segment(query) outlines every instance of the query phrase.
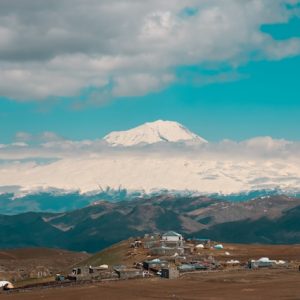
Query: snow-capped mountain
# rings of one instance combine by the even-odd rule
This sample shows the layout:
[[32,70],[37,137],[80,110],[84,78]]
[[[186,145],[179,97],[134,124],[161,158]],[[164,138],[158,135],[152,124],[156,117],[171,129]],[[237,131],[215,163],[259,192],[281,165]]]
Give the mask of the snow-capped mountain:
[[[16,189],[22,193],[44,191],[55,189],[85,193],[93,192],[108,188],[118,190],[120,187],[129,191],[142,191],[148,194],[157,191],[167,190],[177,192],[188,191],[206,194],[218,193],[223,194],[228,194],[260,190],[268,190],[279,189],[287,191],[300,191],[300,161],[299,154],[300,144],[266,138],[258,138],[238,143],[228,141],[221,143],[208,143],[203,139],[178,123],[169,121],[157,121],[151,123],[147,123],[127,131],[113,132],[104,137],[105,142],[100,140],[85,142],[60,141],[32,147],[28,146],[20,147],[12,146],[0,147],[0,190],[7,190]],[[142,145],[152,145],[159,142],[158,147],[132,147]],[[175,144],[180,141],[180,148]]]
[[132,191],[144,191],[148,193],[154,190],[196,191],[202,194],[210,194],[214,193],[227,194],[237,193],[245,191],[273,189],[294,190],[300,187],[300,166],[283,160],[265,161],[225,160],[212,160],[200,157],[193,157],[187,153],[167,155],[169,153],[153,153],[146,151],[135,153],[118,151],[110,153],[95,155],[91,157],[85,156],[65,158],[45,164],[39,164],[31,162],[15,162],[0,165],[0,186],[6,187],[11,186],[19,186],[25,192],[47,190],[51,187],[67,191],[78,191],[85,193],[107,188],[117,189],[122,188]]
[[158,120],[158,121],[146,123],[135,128],[125,131],[118,131],[112,132],[104,137],[104,140],[108,143],[113,146],[123,146],[127,147],[142,144],[152,144],[160,142],[174,142],[191,141],[201,143],[207,143],[207,141],[201,137],[193,133],[186,128],[182,125],[176,122],[172,121],[166,121]]

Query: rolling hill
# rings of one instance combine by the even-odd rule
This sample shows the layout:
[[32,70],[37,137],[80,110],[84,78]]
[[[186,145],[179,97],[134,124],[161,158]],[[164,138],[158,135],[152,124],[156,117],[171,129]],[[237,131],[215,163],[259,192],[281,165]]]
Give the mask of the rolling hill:
[[234,203],[205,197],[196,197],[186,198],[165,195],[145,200],[141,199],[116,203],[101,201],[82,209],[61,213],[28,213],[10,216],[0,215],[0,248],[31,247],[49,247],[64,248],[69,250],[95,252],[127,238],[134,236],[138,236],[151,232],[161,232],[169,230],[175,230],[183,233],[187,236],[206,237],[226,242],[261,243],[300,243],[300,228],[298,222],[300,215],[300,199],[284,196],[276,196],[256,199],[251,201]]

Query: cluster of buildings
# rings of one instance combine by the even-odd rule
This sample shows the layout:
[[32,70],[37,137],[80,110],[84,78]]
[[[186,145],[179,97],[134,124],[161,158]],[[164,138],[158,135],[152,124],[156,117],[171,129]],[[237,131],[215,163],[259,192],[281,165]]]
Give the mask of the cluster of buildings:
[[221,265],[211,256],[203,256],[203,250],[212,248],[212,242],[208,239],[193,239],[185,240],[181,234],[173,231],[168,231],[162,235],[154,236],[144,236],[145,243],[144,247],[148,248],[148,252],[151,257],[156,257],[153,259],[147,260],[143,262],[143,268],[153,272],[155,274],[157,274],[164,278],[175,278],[180,276],[180,273],[212,269],[216,269]]
[[74,280],[95,279],[121,279],[142,278],[154,276],[158,276],[171,279],[180,277],[181,273],[209,270],[213,270],[236,267],[246,267],[254,269],[256,268],[269,267],[287,266],[287,262],[271,260],[267,258],[262,258],[258,260],[251,260],[247,263],[242,264],[241,262],[232,258],[220,261],[216,260],[217,255],[212,255],[217,251],[221,251],[224,256],[229,258],[230,254],[222,244],[215,243],[208,239],[186,239],[180,234],[174,231],[169,231],[163,234],[147,234],[142,238],[133,239],[129,244],[129,255],[133,256],[143,252],[145,260],[137,261],[130,265],[122,265],[112,266],[104,265],[96,267],[89,266],[73,269],[72,273],[67,277]]
[[[164,278],[173,279],[180,277],[183,273],[210,270],[221,270],[225,268],[248,267],[249,269],[283,267],[289,266],[285,261],[277,261],[264,257],[257,260],[251,260],[243,264],[239,261],[231,258],[231,254],[220,244],[213,242],[208,239],[186,239],[179,233],[173,231],[169,231],[163,234],[147,234],[142,238],[132,239],[128,245],[127,254],[130,259],[124,264],[110,266],[106,264],[98,266],[82,266],[73,268],[70,274],[66,276],[57,274],[56,281],[63,282],[77,281],[81,282],[95,280],[112,280],[142,278],[157,276]],[[7,289],[12,287],[11,283],[2,281],[0,287]],[[45,269],[38,269],[37,277],[45,275]],[[217,258],[222,258],[222,262],[215,259]],[[136,257],[136,261],[132,262]]]
[[159,276],[165,278],[176,278],[180,276],[180,273],[192,271],[215,269],[221,266],[212,256],[204,257],[200,254],[205,249],[210,249],[212,245],[211,241],[207,239],[197,239],[185,240],[182,235],[174,231],[169,231],[163,234],[147,234],[141,239],[136,239],[129,244],[130,253],[135,254],[139,251],[145,254],[146,259],[136,262],[132,266],[124,265],[112,266],[108,268],[87,266],[73,269],[71,274],[66,278],[76,280],[83,280],[91,278],[96,279],[122,279],[141,278],[153,276]]

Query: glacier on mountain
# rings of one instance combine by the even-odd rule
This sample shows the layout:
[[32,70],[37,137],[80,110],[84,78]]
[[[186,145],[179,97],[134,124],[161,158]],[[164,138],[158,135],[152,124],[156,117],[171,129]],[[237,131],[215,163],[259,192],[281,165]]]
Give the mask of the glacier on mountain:
[[165,121],[150,122],[136,128],[122,132],[114,132],[106,136],[103,140],[78,142],[68,141],[53,142],[33,147],[4,146],[0,150],[0,187],[19,186],[23,192],[56,189],[68,191],[78,191],[82,193],[92,192],[109,187],[116,190],[123,188],[129,191],[141,191],[148,193],[161,190],[182,191],[191,191],[204,194],[218,193],[223,195],[257,190],[281,189],[287,191],[298,191],[300,186],[300,173],[299,144],[282,140],[274,140],[270,138],[257,138],[242,142],[225,141],[220,143],[210,143],[193,133],[177,122]]
[[118,131],[112,132],[104,137],[104,140],[108,143],[113,146],[123,146],[127,147],[142,144],[152,144],[160,142],[180,142],[184,141],[186,142],[191,141],[201,143],[207,143],[207,141],[201,137],[193,133],[186,128],[182,125],[176,122],[172,121],[166,121],[158,120],[158,121],[146,123],[135,128],[125,131]]

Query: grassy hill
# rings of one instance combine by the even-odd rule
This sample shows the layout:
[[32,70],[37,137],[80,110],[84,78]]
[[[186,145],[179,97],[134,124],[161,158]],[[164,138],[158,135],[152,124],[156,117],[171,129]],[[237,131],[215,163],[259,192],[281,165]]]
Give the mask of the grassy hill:
[[185,198],[165,195],[151,199],[142,199],[117,203],[101,201],[94,205],[68,212],[60,213],[28,213],[11,216],[0,215],[0,248],[33,247],[45,247],[62,248],[77,251],[85,251],[93,253],[133,236],[142,236],[146,233],[175,230],[191,237],[207,237],[224,242],[263,243],[283,244],[300,243],[300,229],[298,221],[300,217],[300,199],[283,196],[266,197],[244,202],[235,203],[202,197]]

